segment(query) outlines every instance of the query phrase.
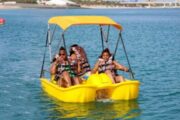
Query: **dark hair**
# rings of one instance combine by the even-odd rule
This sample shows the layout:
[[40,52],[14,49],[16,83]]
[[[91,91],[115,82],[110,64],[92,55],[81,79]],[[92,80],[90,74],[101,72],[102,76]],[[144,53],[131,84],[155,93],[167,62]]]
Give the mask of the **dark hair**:
[[59,51],[64,50],[65,52],[65,48],[61,46],[59,50]]
[[74,44],[70,46],[70,53],[74,50],[71,48],[75,47],[79,47],[78,46],[77,44]]
[[70,56],[73,54],[75,54],[75,52],[71,50],[70,52]]
[[111,55],[111,54],[108,48],[105,48],[102,52],[100,56],[98,57],[101,58],[102,58],[103,53],[105,53],[105,52],[109,54],[110,57]]
[[74,44],[70,46],[70,48],[79,46],[76,44]]
[[61,46],[59,50],[59,54],[60,56],[60,51],[62,51],[62,50],[66,52],[65,48]]
[[51,62],[52,63],[56,61],[56,58],[54,57]]
[[65,58],[67,61],[67,56],[66,49],[65,48],[61,46],[59,50],[59,54],[60,56],[60,51],[63,51],[61,50],[65,51],[66,58]]

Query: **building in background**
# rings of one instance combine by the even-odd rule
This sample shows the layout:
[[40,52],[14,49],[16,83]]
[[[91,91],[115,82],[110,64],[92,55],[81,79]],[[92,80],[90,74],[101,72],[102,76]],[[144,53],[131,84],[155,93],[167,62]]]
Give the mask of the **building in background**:
[[57,6],[61,6],[65,7],[70,6],[74,6],[78,5],[74,2],[67,0],[37,0],[37,3],[40,4],[48,5]]

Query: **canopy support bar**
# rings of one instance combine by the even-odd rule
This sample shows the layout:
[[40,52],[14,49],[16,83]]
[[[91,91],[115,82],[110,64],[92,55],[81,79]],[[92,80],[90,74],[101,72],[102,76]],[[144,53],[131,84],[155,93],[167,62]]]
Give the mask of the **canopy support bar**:
[[48,23],[48,41],[49,51],[50,61],[51,63],[52,58],[52,56],[51,53],[52,55],[51,50],[51,36],[50,27]]
[[108,43],[109,36],[110,26],[111,25],[108,25],[108,29],[106,38],[105,42]]
[[119,34],[116,45],[113,56],[113,61],[115,58],[115,57],[117,50],[120,38],[121,34],[120,36],[121,32],[120,30]]
[[102,26],[100,24],[100,30],[101,38],[102,46],[102,50],[104,50],[104,44],[103,35]]
[[44,77],[44,66],[46,53],[46,50],[48,42],[48,31],[47,31],[46,35],[47,33],[46,38],[46,40],[44,52],[42,65],[41,68],[40,78],[43,77]]
[[124,42],[122,37],[121,30],[119,36],[121,39],[122,44],[125,54],[128,64],[129,68],[130,76],[131,79],[134,79],[134,75],[129,61],[125,47]]
[[62,38],[65,50],[67,56],[68,56],[66,46],[64,34],[64,31],[62,34]]
[[60,37],[61,35],[59,42],[56,47],[55,51],[57,51],[60,52],[58,51],[61,46],[61,45],[63,41],[63,38],[61,33]]
[[56,28],[57,25],[56,24],[53,30],[53,32],[51,36],[51,43],[52,43],[54,35]]

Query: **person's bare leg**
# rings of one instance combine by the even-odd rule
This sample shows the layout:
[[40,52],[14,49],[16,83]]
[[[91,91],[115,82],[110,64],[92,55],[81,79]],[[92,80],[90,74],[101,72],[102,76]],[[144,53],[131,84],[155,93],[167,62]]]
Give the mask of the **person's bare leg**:
[[82,80],[79,76],[78,78],[79,84],[82,84],[83,81]]
[[70,76],[68,72],[66,71],[65,70],[62,74],[63,78],[67,84],[67,88],[68,87],[72,85]]
[[111,71],[110,70],[106,70],[105,73],[109,76],[112,81],[113,85],[115,82],[115,81]]
[[117,76],[115,77],[116,83],[124,82],[125,80],[125,78],[124,77],[119,75],[120,76]]
[[67,87],[67,82],[63,79],[62,78],[61,86],[65,88]]
[[79,78],[78,77],[74,77],[73,79],[74,85],[76,85],[80,84]]
[[59,80],[58,78],[57,84],[58,86],[63,87],[67,87],[67,85],[66,81],[62,78],[60,78]]
[[57,83],[61,88],[62,86],[62,78],[59,78],[57,82]]

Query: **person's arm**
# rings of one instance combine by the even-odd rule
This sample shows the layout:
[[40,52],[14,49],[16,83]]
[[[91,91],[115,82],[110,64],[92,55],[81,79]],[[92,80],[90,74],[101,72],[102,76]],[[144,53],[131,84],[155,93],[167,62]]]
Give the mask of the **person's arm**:
[[98,70],[99,62],[97,62],[91,72],[93,74],[95,74]]
[[56,72],[56,62],[53,62],[50,68],[50,72],[51,74],[55,74]]
[[60,61],[60,57],[57,57],[55,61],[51,64],[50,71],[51,74],[56,74],[56,69],[57,65]]
[[81,63],[78,59],[77,65],[78,67],[77,72],[80,73],[81,71]]
[[127,72],[130,70],[126,67],[122,65],[115,61],[113,61],[114,66],[115,64],[115,69],[121,70]]

